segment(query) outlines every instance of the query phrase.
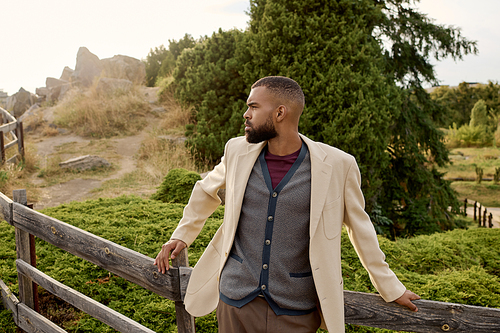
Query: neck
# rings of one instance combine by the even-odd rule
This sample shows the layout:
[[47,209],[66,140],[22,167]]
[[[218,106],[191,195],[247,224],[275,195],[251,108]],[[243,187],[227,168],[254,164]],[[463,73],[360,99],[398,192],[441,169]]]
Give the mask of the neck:
[[268,150],[271,154],[279,156],[284,156],[289,155],[295,152],[300,149],[302,145],[302,141],[297,131],[292,134],[286,135],[280,135],[268,141]]

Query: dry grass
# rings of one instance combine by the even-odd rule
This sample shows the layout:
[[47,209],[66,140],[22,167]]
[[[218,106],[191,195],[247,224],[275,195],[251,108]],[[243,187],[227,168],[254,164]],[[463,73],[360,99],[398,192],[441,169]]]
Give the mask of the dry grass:
[[167,111],[160,124],[160,128],[168,134],[175,135],[184,135],[185,130],[185,126],[191,122],[194,110],[194,108],[190,107],[183,107],[175,100],[172,87],[170,86],[161,91],[160,98],[162,105]]
[[59,126],[70,129],[75,133],[82,136],[100,138],[109,137],[119,135],[131,135],[136,133],[145,127],[146,123],[144,117],[150,110],[150,106],[141,95],[137,87],[126,93],[104,94],[99,93],[94,86],[84,93],[74,90],[55,106],[54,113],[56,117],[55,123]]
[[[38,158],[35,152],[34,147],[25,143],[24,158],[25,159],[15,164],[5,163],[0,167],[0,191],[11,198],[14,189],[26,188],[27,192],[28,198],[35,200],[39,197],[39,190],[29,181],[29,177],[37,170]],[[11,157],[17,154],[17,147],[12,147],[7,150],[6,154],[7,158]]]
[[474,179],[476,178],[476,174],[475,170],[476,166],[483,168],[484,171],[483,178],[493,178],[496,167],[500,167],[500,149],[493,147],[487,147],[483,148],[457,148],[450,151],[450,158],[453,163],[445,168],[438,169],[442,172],[446,172],[445,178],[461,178],[468,179],[466,178]]
[[162,181],[164,176],[172,169],[177,168],[182,168],[194,171],[203,172],[207,170],[197,170],[194,160],[185,146],[182,141],[176,141],[151,133],[142,143],[141,147],[138,154],[138,168],[145,170],[154,178],[156,183],[158,184]]

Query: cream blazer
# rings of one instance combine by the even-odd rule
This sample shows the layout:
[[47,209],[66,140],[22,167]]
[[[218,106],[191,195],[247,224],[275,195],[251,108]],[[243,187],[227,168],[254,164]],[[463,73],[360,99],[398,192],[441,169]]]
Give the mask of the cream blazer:
[[[302,140],[308,145],[311,163],[310,248],[309,257],[322,315],[322,328],[326,328],[331,332],[344,332],[343,282],[341,268],[341,236],[342,224],[346,226],[351,241],[363,265],[369,273],[372,282],[385,301],[390,302],[402,296],[406,289],[390,269],[379,246],[375,231],[369,217],[364,210],[364,198],[360,187],[361,177],[355,158],[340,150],[322,143],[315,142],[301,135]],[[193,270],[188,286],[184,302],[187,310],[191,315],[198,317],[209,314],[216,308],[219,300],[219,277],[232,247],[238,222],[246,185],[255,162],[266,143],[248,144],[244,136],[228,140],[221,162],[202,180],[196,183],[189,202],[185,208],[183,217],[170,239],[181,239],[189,246],[199,234],[206,220],[221,203],[216,191],[221,188],[226,188],[224,221]]]

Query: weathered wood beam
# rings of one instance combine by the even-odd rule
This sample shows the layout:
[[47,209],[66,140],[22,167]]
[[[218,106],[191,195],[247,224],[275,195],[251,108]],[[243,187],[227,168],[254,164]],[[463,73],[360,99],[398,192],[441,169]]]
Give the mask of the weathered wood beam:
[[183,301],[185,293],[191,272],[192,269],[188,267],[189,265],[188,256],[188,252],[185,247],[176,257],[172,262],[172,266],[179,269],[179,275],[181,295],[181,300],[175,302],[176,316],[176,321],[177,325],[178,333],[195,333],[195,324],[194,317],[189,314],[186,310]]
[[4,149],[6,150],[11,147],[18,144],[18,140],[16,139],[12,141],[7,144],[6,144]]
[[[17,258],[31,263],[30,236],[28,232],[20,228],[15,227],[16,252]],[[33,285],[30,280],[18,272],[19,294],[20,301],[32,309],[35,309],[35,298],[34,293],[38,291],[33,288]],[[27,197],[26,190],[13,190],[13,198],[14,204],[24,207],[27,203]]]
[[16,118],[10,114],[11,113],[6,110],[0,107],[0,113],[4,115],[3,116],[9,121],[7,122],[15,122],[16,120]]
[[1,212],[3,215],[3,219],[7,222],[12,225],[12,209],[13,201],[5,195],[4,194],[0,192],[0,202]]
[[121,332],[136,332],[153,333],[155,332],[112,309],[74,290],[43,273],[22,260],[16,260],[16,265],[18,272],[28,277],[48,291],[111,327]]
[[0,280],[0,285],[2,301],[6,309],[10,310],[13,314],[14,321],[17,326],[18,320],[17,321],[18,316],[18,312],[17,307],[19,300],[15,297],[11,291],[1,279]]
[[19,322],[15,324],[28,333],[66,333],[66,331],[35,311],[28,307],[23,303],[19,303],[18,308],[19,318]]
[[477,333],[486,332],[500,332],[500,309],[424,300],[413,301],[418,308],[418,312],[413,312],[408,309],[393,302],[388,304],[377,294],[344,291],[344,299],[345,319],[346,323],[401,331],[418,332],[424,333],[429,332],[473,332]]
[[17,122],[11,122],[0,126],[0,132],[7,133],[11,131],[16,129],[18,125],[17,126]]
[[30,233],[64,250],[99,266],[163,297],[176,301],[181,300],[179,289],[179,277],[178,268],[172,268],[165,274],[159,273],[157,267],[153,265],[154,260],[149,257],[65,223],[13,202],[13,225]]

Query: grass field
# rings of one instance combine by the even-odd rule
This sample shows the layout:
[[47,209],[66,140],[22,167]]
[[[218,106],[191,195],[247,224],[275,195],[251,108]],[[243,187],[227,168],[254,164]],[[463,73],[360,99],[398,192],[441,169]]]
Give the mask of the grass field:
[[476,166],[483,168],[484,171],[483,178],[492,178],[495,172],[495,168],[500,167],[500,148],[488,147],[484,148],[457,148],[451,150],[450,155],[451,164],[445,168],[438,169],[442,172],[446,172],[445,178],[461,178],[468,179],[466,178],[476,179]]
[[[460,230],[394,241],[379,237],[380,246],[385,253],[388,263],[406,287],[420,295],[423,299],[500,308],[500,249],[497,245],[500,241],[500,229],[473,228],[469,230]],[[103,199],[75,202],[43,210],[48,215],[153,258],[173,231],[182,215],[183,205],[143,199],[136,196],[123,196],[113,199]],[[133,319],[157,332],[176,332],[174,305],[173,303],[81,259],[67,253],[37,238],[37,265],[40,270],[57,280]],[[51,301],[52,306],[44,309],[44,314],[69,332],[114,332],[114,330],[85,314],[64,304],[42,291],[42,297]],[[342,234],[342,269],[345,289],[366,292],[375,292],[368,275],[361,264],[345,230]],[[0,221],[0,277],[14,293],[18,293],[17,276],[15,265],[16,254],[13,227]],[[200,235],[189,248],[189,266],[194,266],[222,221],[223,211],[222,206],[209,219]],[[217,332],[215,312],[204,317],[196,318],[197,333]],[[15,328],[11,313],[0,306],[0,333],[15,333]],[[346,332],[392,332],[385,330],[347,325]]]

